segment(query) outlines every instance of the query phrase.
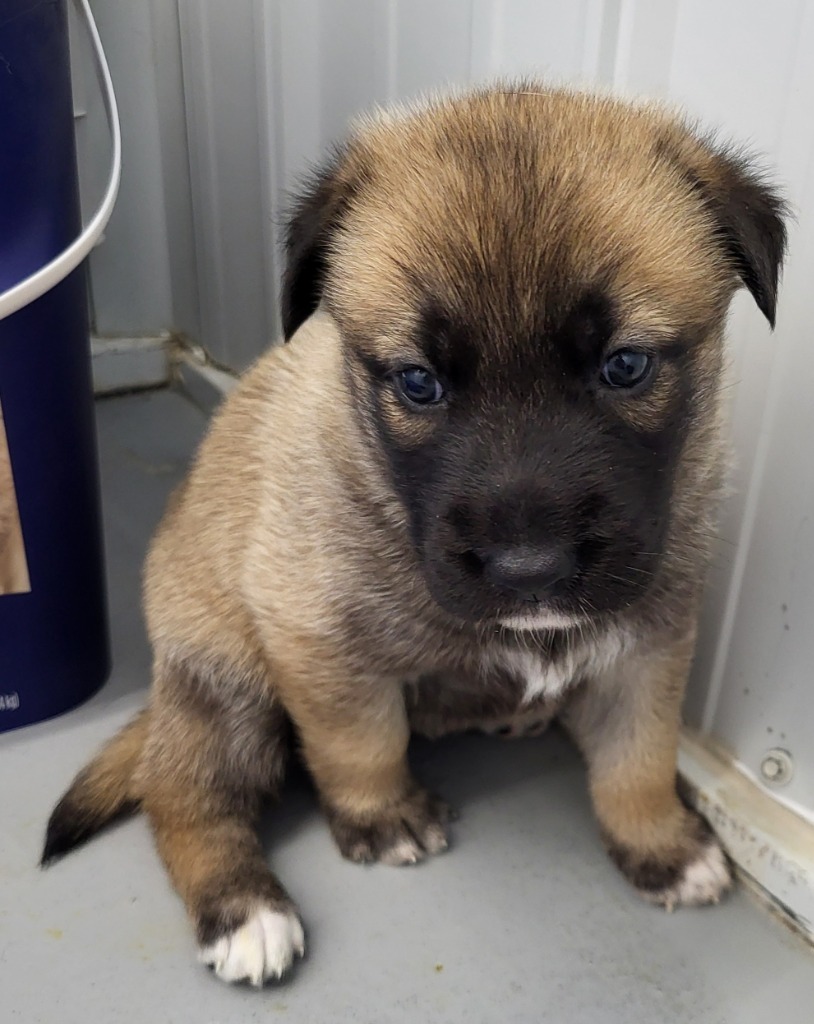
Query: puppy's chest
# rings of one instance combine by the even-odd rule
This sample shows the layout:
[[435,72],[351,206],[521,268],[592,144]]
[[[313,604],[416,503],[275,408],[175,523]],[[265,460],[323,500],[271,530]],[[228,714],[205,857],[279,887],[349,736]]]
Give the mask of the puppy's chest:
[[560,696],[574,680],[577,666],[574,658],[566,655],[553,658],[545,652],[536,650],[510,650],[491,651],[484,656],[481,669],[486,689],[504,674],[512,679],[515,685],[519,704],[525,704],[541,698],[554,698]]
[[536,645],[530,638],[524,646],[493,645],[481,650],[458,671],[442,671],[423,676],[409,685],[406,692],[408,710],[414,730],[430,736],[474,728],[497,732],[507,723],[523,720],[536,725],[549,720],[557,713],[572,686],[588,676],[604,672],[623,652],[623,641],[614,634],[585,644],[557,642]]
[[571,635],[557,634],[545,641],[518,642],[513,645],[497,645],[484,651],[481,660],[481,671],[488,687],[490,676],[508,675],[515,680],[522,704],[527,704],[539,699],[553,699],[561,696],[574,684],[588,676],[595,677],[604,673],[623,655],[626,647],[625,634],[614,626],[585,640]]

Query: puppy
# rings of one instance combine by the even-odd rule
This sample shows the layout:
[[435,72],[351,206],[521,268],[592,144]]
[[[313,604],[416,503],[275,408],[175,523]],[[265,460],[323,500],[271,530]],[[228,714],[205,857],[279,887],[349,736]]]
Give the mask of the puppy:
[[724,321],[733,291],[742,282],[772,324],[785,237],[782,200],[746,163],[708,143],[667,112],[528,84],[480,91],[366,121],[305,191],[289,224],[283,298],[286,344],[262,356],[217,414],[186,481],[174,496],[149,553],[144,597],[155,668],[149,706],[81,772],[51,816],[42,860],[59,857],[123,811],[139,807],[148,815],[160,855],[193,920],[203,960],[227,981],[277,978],[303,950],[303,930],[294,904],[268,866],[254,827],[262,796],[280,786],[291,733],[301,749],[340,852],[351,860],[409,864],[447,848],[446,808],[412,777],[405,755],[411,730],[431,735],[476,727],[506,731],[560,717],[585,756],[594,808],[611,857],[638,891],[662,906],[716,902],[730,884],[730,866],[708,826],[676,793],[676,759],[680,714],[724,463],[720,411]]

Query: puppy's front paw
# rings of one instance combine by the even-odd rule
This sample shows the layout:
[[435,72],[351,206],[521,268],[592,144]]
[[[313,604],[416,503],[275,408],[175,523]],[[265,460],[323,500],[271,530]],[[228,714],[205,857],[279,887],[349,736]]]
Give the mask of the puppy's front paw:
[[449,809],[445,803],[417,786],[405,797],[370,820],[360,821],[330,808],[328,814],[332,834],[343,856],[357,863],[381,862],[390,865],[406,865],[418,863],[429,854],[437,854],[447,849],[446,825],[449,817]]
[[200,961],[213,968],[216,975],[224,981],[233,983],[247,981],[259,989],[268,979],[279,979],[292,965],[296,956],[303,956],[305,948],[303,928],[294,910],[276,908],[265,904],[257,904],[248,913],[243,923],[226,931],[208,943],[202,943],[198,955]]
[[717,904],[732,885],[732,871],[725,854],[717,841],[713,838],[702,848],[694,859],[685,864],[674,881],[657,890],[642,891],[646,899],[671,911],[676,907],[682,905],[696,905]]
[[733,874],[729,860],[705,821],[693,812],[688,811],[688,831],[680,843],[662,855],[641,854],[628,847],[608,841],[608,847],[612,858],[625,876],[649,902],[662,906],[671,911],[682,905],[694,905],[717,904],[732,886]]

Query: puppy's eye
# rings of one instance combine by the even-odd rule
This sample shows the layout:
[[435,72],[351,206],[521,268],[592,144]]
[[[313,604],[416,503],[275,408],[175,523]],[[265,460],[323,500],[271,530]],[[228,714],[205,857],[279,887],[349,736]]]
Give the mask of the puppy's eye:
[[644,351],[633,349],[619,349],[608,357],[602,367],[601,372],[602,381],[607,385],[613,388],[629,389],[641,384],[651,375],[654,363],[653,357]]
[[440,382],[430,371],[418,366],[411,366],[397,372],[394,378],[396,386],[401,395],[411,404],[421,406],[436,404],[444,398],[444,390]]

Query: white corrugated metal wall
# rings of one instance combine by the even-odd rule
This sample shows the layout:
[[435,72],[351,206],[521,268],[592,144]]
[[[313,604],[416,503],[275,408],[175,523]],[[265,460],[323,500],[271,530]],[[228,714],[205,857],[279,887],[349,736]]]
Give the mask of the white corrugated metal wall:
[[[814,814],[814,684],[814,468],[808,438],[814,438],[814,363],[807,349],[814,294],[807,277],[814,262],[814,123],[809,115],[814,97],[814,4],[803,1],[659,0],[320,0],[152,0],[144,5],[96,0],[94,6],[119,90],[124,130],[125,162],[120,203],[91,268],[97,328],[101,334],[153,334],[170,327],[188,333],[222,363],[241,369],[276,334],[279,222],[285,192],[360,109],[446,85],[530,72],[577,84],[601,83],[626,93],[671,97],[702,118],[763,151],[780,175],[798,212],[775,337],[744,295],[736,299],[731,322],[736,493],[726,508],[687,710],[688,720],[723,743],[749,770],[757,772],[766,749],[778,746],[791,751],[796,773],[781,794]],[[92,98],[83,146],[90,159],[105,145],[94,133]]]

